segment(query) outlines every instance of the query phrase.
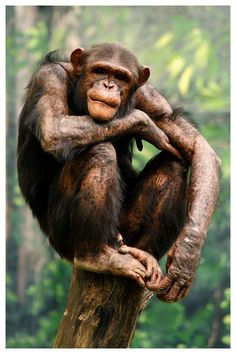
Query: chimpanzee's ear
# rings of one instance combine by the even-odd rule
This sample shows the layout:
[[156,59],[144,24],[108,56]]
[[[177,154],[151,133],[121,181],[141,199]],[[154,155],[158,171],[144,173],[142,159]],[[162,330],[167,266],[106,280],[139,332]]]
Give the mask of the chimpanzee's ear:
[[139,69],[139,78],[138,85],[139,87],[145,84],[148,79],[150,75],[150,69],[146,66],[140,66]]
[[83,61],[85,50],[82,48],[76,48],[72,53],[70,58],[71,60],[71,62],[76,72],[79,72]]

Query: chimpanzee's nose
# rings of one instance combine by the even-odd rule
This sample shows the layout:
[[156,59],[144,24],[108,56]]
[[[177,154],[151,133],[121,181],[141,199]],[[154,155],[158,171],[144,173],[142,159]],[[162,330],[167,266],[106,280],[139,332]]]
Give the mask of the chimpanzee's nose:
[[103,82],[104,87],[109,90],[113,88],[114,86],[114,82],[107,80]]

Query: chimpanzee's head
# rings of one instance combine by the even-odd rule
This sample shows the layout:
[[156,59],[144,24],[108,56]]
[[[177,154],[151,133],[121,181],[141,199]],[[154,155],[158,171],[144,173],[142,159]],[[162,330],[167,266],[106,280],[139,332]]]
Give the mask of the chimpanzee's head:
[[86,51],[81,48],[75,49],[71,55],[71,62],[75,71],[79,76],[79,80],[77,86],[74,101],[75,105],[80,111],[83,106],[84,114],[87,112],[93,119],[107,121],[125,114],[130,104],[133,93],[149,79],[150,71],[148,67],[140,66],[135,56],[128,50],[117,44],[106,43],[93,46],[90,50]]

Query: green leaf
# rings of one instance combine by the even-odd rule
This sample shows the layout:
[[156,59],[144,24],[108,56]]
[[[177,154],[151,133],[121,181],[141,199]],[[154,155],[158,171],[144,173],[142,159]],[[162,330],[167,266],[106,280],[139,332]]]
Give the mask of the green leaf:
[[174,37],[174,34],[172,32],[168,32],[163,35],[156,41],[155,46],[157,49],[161,49],[165,47],[171,43]]
[[172,78],[176,78],[180,73],[182,69],[183,69],[186,62],[186,61],[182,56],[178,55],[179,56],[174,56],[172,60],[170,61],[168,67],[167,65],[168,72],[169,70],[170,75]]
[[193,65],[189,64],[183,72],[179,80],[178,86],[181,93],[184,97],[187,94],[189,87],[192,76],[194,69]]
[[230,346],[230,335],[226,335],[221,338],[222,343],[228,346]]
[[224,324],[228,326],[230,325],[230,315],[226,315],[225,317],[224,315],[223,322]]
[[197,66],[203,68],[207,66],[207,62],[208,62],[210,47],[209,42],[210,41],[206,40],[202,42],[198,47],[195,54],[195,61]]

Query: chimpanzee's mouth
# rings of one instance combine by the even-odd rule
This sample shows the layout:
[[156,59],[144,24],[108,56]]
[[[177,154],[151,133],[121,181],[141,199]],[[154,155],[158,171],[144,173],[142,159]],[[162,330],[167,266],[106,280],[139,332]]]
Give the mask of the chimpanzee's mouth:
[[120,104],[120,96],[118,95],[111,94],[103,95],[96,91],[90,90],[90,92],[88,92],[88,100],[92,100],[90,101],[94,103],[92,104],[99,104],[99,103],[103,104],[112,108],[117,108]]
[[102,104],[109,107],[114,108],[118,107],[116,106],[118,105],[114,103],[116,102],[108,102],[104,100],[99,99],[98,101],[98,99],[94,99],[90,97],[87,98],[92,102],[96,104]]

